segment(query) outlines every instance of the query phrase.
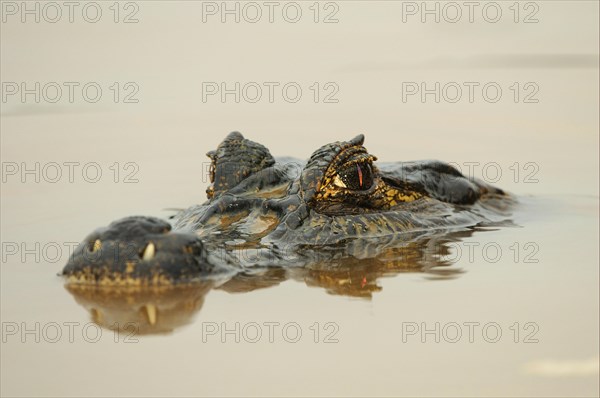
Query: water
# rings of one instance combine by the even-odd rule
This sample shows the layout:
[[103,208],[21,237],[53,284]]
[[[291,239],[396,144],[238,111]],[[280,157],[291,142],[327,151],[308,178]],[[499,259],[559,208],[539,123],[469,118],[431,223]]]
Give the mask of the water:
[[[542,2],[536,24],[513,24],[509,18],[497,23],[401,23],[401,3],[340,2],[339,24],[287,23],[201,23],[201,3],[186,3],[177,9],[162,2],[141,2],[138,24],[84,23],[2,24],[2,81],[97,81],[105,89],[103,100],[93,105],[83,101],[36,104],[10,100],[2,104],[2,162],[20,167],[15,176],[3,171],[1,204],[2,260],[0,289],[2,327],[1,390],[2,396],[63,395],[475,395],[598,396],[598,39],[597,2]],[[66,261],[69,248],[95,228],[130,214],[163,216],[204,200],[208,159],[204,157],[232,129],[268,146],[274,155],[304,158],[324,143],[366,133],[365,146],[382,161],[434,158],[455,163],[462,171],[510,191],[519,199],[510,226],[440,236],[382,261],[360,261],[332,270],[294,268],[238,277],[177,292],[140,292],[107,297],[100,292],[67,290],[57,275]],[[202,81],[298,81],[306,94],[300,102],[202,102]],[[505,91],[502,101],[402,102],[401,82],[497,82]],[[137,82],[139,104],[114,103],[109,87],[114,82]],[[539,103],[515,103],[509,86],[516,82],[537,84]],[[338,103],[315,103],[309,85],[336,82]],[[160,300],[154,327],[143,305]],[[31,169],[40,162],[39,183],[33,174],[21,176],[21,162]],[[62,176],[53,184],[50,162],[59,163]],[[92,181],[98,166],[103,175],[93,184],[80,173],[85,165]],[[65,162],[79,162],[70,183]],[[110,330],[116,321],[122,330]]]

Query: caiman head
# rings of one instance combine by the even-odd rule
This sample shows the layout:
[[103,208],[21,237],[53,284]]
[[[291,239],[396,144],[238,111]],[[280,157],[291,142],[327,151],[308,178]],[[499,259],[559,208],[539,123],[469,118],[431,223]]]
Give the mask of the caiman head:
[[209,152],[211,184],[207,190],[208,201],[178,213],[172,223],[150,217],[128,217],[92,232],[74,251],[62,273],[72,283],[111,285],[158,285],[197,280],[240,269],[240,263],[227,254],[232,242],[237,242],[238,247],[270,249],[282,244],[320,247],[368,238],[382,238],[417,230],[475,223],[482,218],[465,210],[484,196],[503,195],[502,191],[480,182],[469,180],[451,166],[438,162],[418,162],[375,164],[376,158],[363,146],[364,136],[360,134],[351,140],[327,144],[316,150],[305,164],[298,161],[276,161],[264,146],[246,139],[238,131],[228,135],[215,151]]

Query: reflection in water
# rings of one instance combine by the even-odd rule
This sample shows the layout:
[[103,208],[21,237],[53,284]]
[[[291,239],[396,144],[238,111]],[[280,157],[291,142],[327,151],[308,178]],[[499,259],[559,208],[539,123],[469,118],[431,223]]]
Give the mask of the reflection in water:
[[102,327],[110,329],[118,329],[133,332],[137,335],[166,333],[191,322],[193,315],[199,311],[203,305],[205,296],[212,287],[212,283],[204,282],[188,286],[162,287],[161,288],[111,287],[76,285],[66,285],[66,289],[72,294],[78,303],[90,312],[92,321]]
[[471,228],[452,232],[445,231],[416,233],[409,236],[404,235],[400,242],[392,237],[386,242],[380,238],[370,241],[365,239],[349,242],[339,247],[324,247],[302,251],[301,255],[310,264],[304,267],[268,268],[250,269],[224,280],[199,282],[194,284],[158,287],[107,287],[84,285],[66,285],[66,288],[80,305],[90,312],[92,321],[104,328],[132,331],[139,335],[167,333],[190,323],[203,306],[205,295],[213,289],[218,289],[233,293],[247,293],[254,290],[272,287],[290,279],[304,282],[307,286],[324,288],[329,294],[368,298],[382,289],[378,284],[378,278],[404,273],[424,273],[429,280],[450,279],[459,276],[463,271],[453,265],[457,259],[452,257],[452,246],[476,232],[485,230],[480,228]]

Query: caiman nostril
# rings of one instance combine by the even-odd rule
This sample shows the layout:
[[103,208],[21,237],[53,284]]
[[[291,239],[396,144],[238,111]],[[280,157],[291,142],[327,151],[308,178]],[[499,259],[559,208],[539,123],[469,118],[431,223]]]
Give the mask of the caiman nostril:
[[155,255],[156,250],[155,245],[151,242],[150,241],[143,251],[142,255],[141,256],[142,260],[147,261],[152,259]]

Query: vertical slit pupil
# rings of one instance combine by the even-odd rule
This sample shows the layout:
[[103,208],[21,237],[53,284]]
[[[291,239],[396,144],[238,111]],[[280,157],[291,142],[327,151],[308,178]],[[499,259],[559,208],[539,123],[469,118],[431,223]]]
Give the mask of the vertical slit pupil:
[[366,163],[357,163],[348,167],[340,173],[339,172],[340,177],[349,190],[366,190],[370,188],[373,182],[372,170],[370,164]]
[[359,185],[362,189],[363,185],[363,176],[361,168],[359,164],[357,162],[356,166],[357,166],[358,177],[359,183]]

